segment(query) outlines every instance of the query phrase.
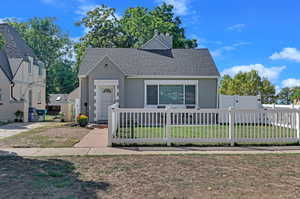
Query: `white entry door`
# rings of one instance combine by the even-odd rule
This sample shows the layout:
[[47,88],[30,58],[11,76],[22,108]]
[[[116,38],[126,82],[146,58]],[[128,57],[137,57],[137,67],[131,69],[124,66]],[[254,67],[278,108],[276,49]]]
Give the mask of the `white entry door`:
[[108,107],[113,104],[115,100],[114,99],[115,95],[114,94],[114,88],[113,86],[111,87],[100,87],[100,102],[99,100],[100,106],[100,112],[99,114],[100,118],[98,119],[103,120],[108,120]]

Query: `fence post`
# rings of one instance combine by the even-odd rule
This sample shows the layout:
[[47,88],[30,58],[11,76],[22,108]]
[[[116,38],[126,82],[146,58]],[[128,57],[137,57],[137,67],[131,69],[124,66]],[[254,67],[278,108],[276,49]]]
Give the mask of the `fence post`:
[[112,114],[113,110],[112,106],[109,106],[108,109],[108,129],[107,142],[107,146],[110,147],[112,146],[112,139],[113,129],[113,125],[116,125],[114,124],[113,123],[113,117],[112,119],[113,113]]
[[171,112],[169,107],[167,107],[166,110],[166,136],[167,146],[170,146],[171,145],[170,138],[170,132],[171,116]]
[[296,124],[297,138],[299,145],[300,143],[300,109],[298,109],[298,111],[296,113]]
[[234,125],[235,121],[234,116],[234,111],[232,107],[229,107],[229,113],[228,111],[229,115],[229,135],[230,145],[233,146],[234,146],[235,143],[234,138]]

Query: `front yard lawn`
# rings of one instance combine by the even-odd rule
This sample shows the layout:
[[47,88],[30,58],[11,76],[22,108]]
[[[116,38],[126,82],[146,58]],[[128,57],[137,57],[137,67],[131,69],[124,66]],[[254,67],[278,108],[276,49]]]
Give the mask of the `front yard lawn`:
[[80,141],[85,135],[89,133],[89,129],[77,127],[71,127],[63,123],[49,123],[52,125],[45,126],[27,131],[8,138],[0,139],[0,147],[40,147],[44,148],[59,147],[71,147]]
[[300,198],[300,154],[284,154],[278,155],[266,154],[264,155],[202,155],[138,156],[106,156],[84,157],[33,158],[11,157],[0,157],[0,190],[1,198],[11,199],[16,198],[54,199],[101,198],[181,198],[229,198],[234,199],[247,198],[268,198]]
[[[192,125],[188,126],[170,126],[170,137],[173,138],[229,138],[229,125],[206,125],[198,126]],[[234,130],[235,138],[290,138],[296,138],[296,129],[289,128],[285,127],[273,126],[247,125],[236,125]],[[165,127],[143,127],[133,126],[131,127],[122,127],[118,129],[116,137],[121,138],[164,138],[166,135]]]

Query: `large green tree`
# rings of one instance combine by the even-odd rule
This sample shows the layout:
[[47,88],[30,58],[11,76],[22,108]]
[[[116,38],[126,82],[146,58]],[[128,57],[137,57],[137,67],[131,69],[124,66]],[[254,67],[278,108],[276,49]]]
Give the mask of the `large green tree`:
[[261,95],[262,104],[263,103],[274,103],[276,98],[275,97],[275,86],[271,84],[271,82],[265,78],[261,78],[255,70],[251,70],[253,71],[245,72],[241,72],[232,77],[228,75],[224,75],[221,80],[220,85],[220,93],[226,95],[233,95],[248,96]]
[[182,27],[180,18],[174,15],[173,6],[165,4],[156,7],[152,10],[142,7],[128,8],[121,17],[117,17],[115,10],[104,5],[98,7],[86,13],[86,15],[76,24],[85,28],[87,32],[80,40],[80,42],[76,44],[77,62],[79,64],[82,56],[87,47],[96,47],[100,48],[107,47],[133,48],[137,48],[152,38],[156,31],[163,33],[168,33],[173,36],[173,48],[193,48],[197,47],[197,41],[194,39],[191,40],[186,38],[184,28]]
[[277,98],[278,103],[285,104],[290,104],[294,102],[296,99],[296,101],[300,101],[300,87],[284,87],[286,88],[282,88],[280,92],[278,93]]
[[[72,43],[67,34],[63,33],[59,27],[55,22],[56,19],[51,17],[39,18],[35,17],[27,21],[21,22],[15,19],[6,21],[11,25],[20,33],[22,37],[26,42],[33,50],[35,54],[44,64],[46,69],[47,75],[46,83],[47,87],[47,94],[54,93],[60,93],[65,91],[65,90],[69,91],[74,89],[74,84],[68,85],[66,90],[66,85],[57,83],[60,82],[64,82],[65,76],[72,75],[72,81],[74,81],[76,74],[75,69],[70,70],[70,68],[73,68],[74,63],[65,61],[72,53]],[[68,73],[61,73],[57,71],[68,71]],[[63,68],[67,66],[67,69]]]

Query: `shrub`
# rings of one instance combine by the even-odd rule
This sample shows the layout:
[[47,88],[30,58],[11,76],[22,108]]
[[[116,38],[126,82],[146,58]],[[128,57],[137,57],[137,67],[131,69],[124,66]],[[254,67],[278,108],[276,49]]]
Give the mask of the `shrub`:
[[22,122],[23,120],[24,113],[21,111],[19,110],[15,112],[15,116],[16,116],[15,122]]
[[81,115],[81,114],[77,117],[77,121],[80,126],[83,127],[87,126],[88,122],[88,116],[84,115]]

